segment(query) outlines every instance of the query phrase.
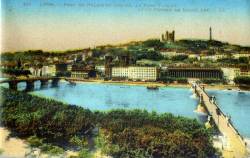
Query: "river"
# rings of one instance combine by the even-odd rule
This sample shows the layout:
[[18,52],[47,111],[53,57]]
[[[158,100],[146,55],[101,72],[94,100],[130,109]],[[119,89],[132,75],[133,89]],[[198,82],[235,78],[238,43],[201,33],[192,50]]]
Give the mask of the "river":
[[[204,121],[204,117],[198,113],[194,112],[199,101],[195,98],[191,89],[185,88],[162,87],[157,90],[149,90],[144,86],[134,86],[118,84],[90,83],[92,82],[77,83],[76,85],[71,85],[66,82],[60,82],[58,87],[40,89],[40,82],[35,82],[35,90],[29,93],[35,95],[50,98],[70,104],[76,105],[93,110],[101,110],[103,111],[120,108],[125,109],[144,109],[150,111],[155,111],[159,113],[169,112],[175,115],[183,116],[191,118],[195,118],[200,121]],[[219,105],[224,113],[230,115],[233,123],[235,126],[244,137],[250,138],[250,92],[243,92],[224,90],[208,90],[208,94],[216,96],[218,105]],[[25,83],[18,83],[18,90],[22,90],[26,87]]]

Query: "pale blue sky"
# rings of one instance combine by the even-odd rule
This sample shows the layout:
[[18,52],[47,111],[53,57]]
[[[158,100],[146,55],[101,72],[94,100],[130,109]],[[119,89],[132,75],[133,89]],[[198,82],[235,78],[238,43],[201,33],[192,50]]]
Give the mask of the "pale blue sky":
[[[134,40],[144,40],[150,38],[159,38],[161,34],[166,30],[176,30],[176,39],[189,38],[197,38],[208,39],[208,30],[210,26],[213,28],[213,35],[215,39],[226,41],[237,44],[250,45],[250,1],[246,0],[153,0],[89,0],[85,1],[81,0],[1,0],[2,4],[2,16],[3,43],[3,51],[11,51],[31,49],[58,50],[91,47],[104,44],[115,44],[127,42]],[[201,8],[209,10],[202,13]],[[190,11],[190,9],[199,9],[196,11]],[[75,5],[69,7],[69,3]],[[126,5],[122,7],[117,7],[120,5]],[[54,3],[54,7],[49,5]],[[101,4],[106,7],[100,7]],[[152,10],[150,6],[154,5]],[[167,9],[173,9],[168,12]],[[173,10],[179,9],[179,12]],[[143,8],[140,6],[147,6]]]

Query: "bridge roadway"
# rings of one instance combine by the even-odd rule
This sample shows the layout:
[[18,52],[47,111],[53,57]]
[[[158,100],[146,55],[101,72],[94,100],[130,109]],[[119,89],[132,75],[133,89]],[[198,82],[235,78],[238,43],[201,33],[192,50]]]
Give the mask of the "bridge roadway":
[[57,85],[59,80],[65,78],[59,77],[31,77],[29,78],[13,78],[12,80],[12,78],[4,80],[2,80],[1,79],[0,84],[3,83],[7,83],[9,84],[9,88],[13,90],[17,90],[17,84],[20,82],[26,82],[26,90],[29,91],[34,89],[34,82],[36,81],[40,81],[42,87],[47,85],[49,80],[52,80],[52,85],[55,86]]
[[1,80],[0,83],[4,83],[15,82],[21,82],[32,81],[36,81],[40,80],[41,81],[46,80],[59,79],[63,79],[59,77],[31,77],[29,78],[15,78],[11,79]]
[[68,77],[55,77],[51,76],[53,77],[38,77],[22,78],[16,78],[10,79],[0,80],[0,83],[4,83],[15,82],[26,82],[33,81],[31,82],[38,81],[46,81],[55,79],[59,80],[74,81],[84,81],[87,79],[80,79]]
[[243,138],[232,124],[228,119],[226,115],[222,112],[218,106],[210,100],[209,95],[205,92],[204,88],[197,84],[194,84],[193,87],[195,91],[195,92],[198,96],[202,97],[203,104],[205,107],[207,111],[212,117],[216,125],[221,133],[226,137],[227,145],[223,147],[222,152],[222,156],[226,158],[243,158],[247,156],[247,145],[244,140]]

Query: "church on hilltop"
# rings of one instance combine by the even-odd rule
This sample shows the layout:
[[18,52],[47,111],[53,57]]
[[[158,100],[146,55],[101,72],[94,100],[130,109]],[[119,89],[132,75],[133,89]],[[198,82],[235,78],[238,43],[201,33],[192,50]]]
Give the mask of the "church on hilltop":
[[175,32],[173,29],[172,33],[167,31],[166,32],[165,34],[162,34],[162,41],[167,42],[175,42]]

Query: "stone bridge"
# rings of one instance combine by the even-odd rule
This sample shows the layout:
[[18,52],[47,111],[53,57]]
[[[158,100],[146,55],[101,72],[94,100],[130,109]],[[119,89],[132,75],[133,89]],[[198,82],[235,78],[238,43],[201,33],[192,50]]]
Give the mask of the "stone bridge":
[[9,88],[13,90],[17,90],[17,84],[21,82],[26,82],[26,90],[30,90],[34,89],[34,82],[39,81],[41,82],[41,85],[42,87],[48,85],[48,81],[51,80],[52,82],[52,86],[57,86],[60,79],[64,79],[60,77],[33,77],[31,78],[23,78],[19,79],[21,78],[8,79],[0,81],[0,83],[7,83],[9,84]]
[[204,86],[200,86],[199,84],[193,84],[192,89],[193,87],[194,91],[199,98],[200,96],[200,105],[204,107],[213,120],[215,124],[218,128],[221,133],[226,138],[226,142],[227,142],[226,146],[222,147],[222,153],[223,157],[228,158],[242,158],[247,157],[247,149],[247,145],[243,138],[238,131],[233,125],[229,117],[228,117],[223,113],[219,107],[214,101],[206,92]]

